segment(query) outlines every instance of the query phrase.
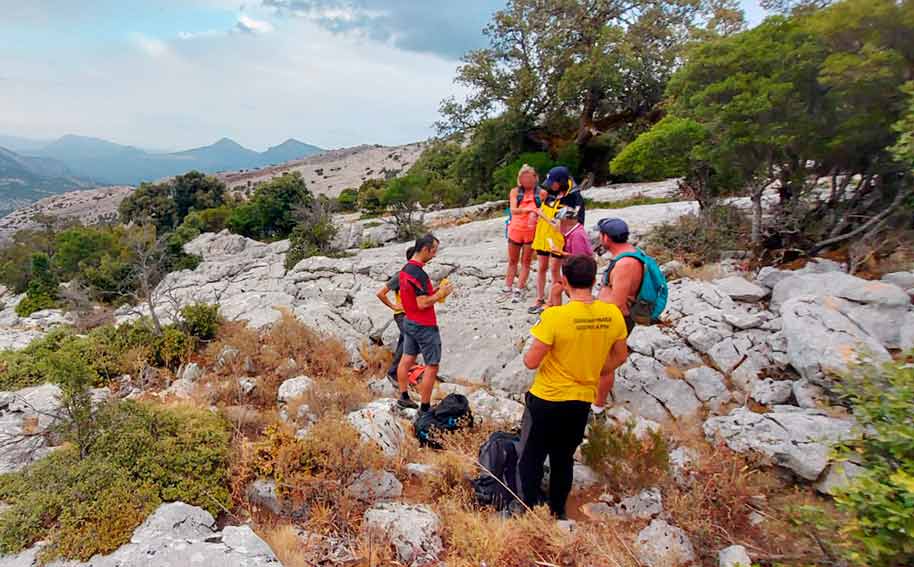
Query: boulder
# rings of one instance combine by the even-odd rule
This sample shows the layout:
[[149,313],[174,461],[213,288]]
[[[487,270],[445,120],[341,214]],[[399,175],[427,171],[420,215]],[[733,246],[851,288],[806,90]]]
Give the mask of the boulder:
[[649,567],[675,567],[688,564],[696,560],[696,556],[692,545],[684,531],[660,519],[653,519],[650,524],[639,533],[635,542],[635,548],[639,561]]
[[854,425],[853,421],[834,418],[819,410],[803,409],[790,406],[775,406],[770,412],[763,414],[755,413],[745,407],[736,408],[727,415],[709,418],[703,425],[705,435],[712,440],[719,436],[725,441],[729,448],[737,452],[756,451],[770,457],[778,464],[791,470],[801,478],[812,481],[817,479],[829,462],[830,445],[838,441],[851,438]]
[[633,352],[627,360],[618,370],[612,393],[614,401],[634,413],[656,421],[669,421],[670,418],[677,419],[693,416],[700,410],[701,404],[690,386],[685,381],[668,378],[665,366],[656,360]]
[[663,320],[676,321],[685,316],[696,315],[712,311],[727,311],[736,309],[736,303],[720,288],[710,283],[697,280],[681,279],[669,283],[669,293],[667,307],[663,316]]
[[814,485],[817,491],[823,494],[834,496],[839,489],[847,487],[851,480],[858,476],[865,471],[864,467],[848,461],[832,463],[818,481]]
[[399,390],[385,377],[381,377],[373,380],[368,383],[368,388],[373,395],[381,397],[395,397],[399,395]]
[[781,307],[783,323],[783,333],[787,342],[787,354],[791,364],[803,377],[814,383],[822,385],[827,384],[827,376],[846,372],[849,365],[862,361],[865,356],[877,362],[889,361],[891,357],[882,344],[850,319],[842,310],[848,303],[835,297],[822,297],[800,296],[786,301]]
[[39,386],[29,387],[13,392],[0,392],[0,442],[3,446],[0,456],[0,474],[18,471],[52,451],[50,440],[44,435],[55,422],[60,408],[60,390],[56,385],[45,384]]
[[279,386],[277,396],[279,404],[286,404],[295,399],[301,396],[312,387],[314,383],[312,379],[304,375],[286,380]]
[[366,510],[363,521],[363,529],[369,533],[372,538],[383,538],[391,543],[399,560],[405,564],[415,567],[421,567],[437,562],[439,554],[443,553],[443,545],[439,535],[440,521],[437,515],[426,506],[401,503],[379,503]]
[[648,438],[652,433],[659,432],[661,428],[660,424],[654,421],[633,414],[623,407],[619,406],[615,406],[604,412],[609,422],[616,427],[627,427],[630,423],[632,427],[632,432],[637,439],[642,441]]
[[823,405],[825,398],[825,392],[823,388],[812,383],[806,379],[802,379],[792,382],[792,392],[799,407],[815,409]]
[[166,396],[167,395],[173,396],[179,399],[188,399],[192,396],[194,389],[194,383],[185,379],[178,379],[173,381],[165,391]]
[[360,409],[352,412],[347,417],[348,421],[358,430],[365,441],[376,443],[387,456],[394,456],[399,453],[400,447],[407,434],[401,424],[395,412],[396,400],[388,398],[383,398],[373,401]]
[[[162,505],[135,530],[130,541],[109,555],[95,556],[87,563],[72,562],[60,563],[61,567],[168,567],[208,566],[215,565],[222,567],[282,567],[280,563],[266,543],[254,533],[248,525],[226,527],[221,531],[217,530],[215,519],[205,510],[179,501]],[[0,567],[36,567],[40,564],[35,559],[38,546],[16,556],[0,557]]]
[[388,500],[401,497],[403,488],[402,483],[390,472],[384,471],[368,470],[360,474],[349,486],[347,490],[350,495],[358,500],[366,502],[370,502],[378,500]]
[[494,396],[485,390],[479,389],[468,396],[468,400],[474,417],[483,420],[506,423],[510,425],[519,425],[523,419],[524,411],[524,405],[514,400]]
[[754,400],[763,405],[776,405],[785,403],[789,400],[793,392],[793,383],[790,381],[776,381],[770,378],[755,382],[751,395]]
[[599,497],[598,501],[584,505],[584,510],[587,515],[595,519],[603,517],[626,521],[638,519],[648,520],[658,516],[663,512],[661,491],[657,488],[648,488],[636,494],[617,501],[613,494],[605,493]]
[[718,556],[718,567],[752,567],[751,559],[744,546],[738,545],[733,545],[719,551]]
[[21,350],[28,346],[31,342],[44,336],[44,332],[28,329],[21,329],[0,328],[0,351],[10,350],[15,351]]
[[192,383],[199,379],[203,374],[203,369],[197,363],[191,362],[182,367],[178,374],[178,378]]
[[274,514],[279,515],[283,513],[283,506],[277,495],[275,482],[270,479],[259,479],[249,484],[246,490],[246,496],[249,502],[258,507],[268,510]]
[[599,474],[590,467],[581,463],[575,463],[573,470],[573,490],[585,490],[599,484],[601,480]]
[[406,471],[410,476],[420,478],[425,478],[439,475],[438,474],[438,470],[432,465],[423,463],[410,463],[406,465]]
[[488,383],[491,388],[510,394],[522,394],[528,390],[533,382],[535,371],[526,368],[523,362],[523,355],[519,354],[512,359],[507,365],[492,376]]
[[637,325],[628,336],[627,343],[630,350],[652,358],[657,350],[667,349],[676,345],[676,340],[663,332],[657,325],[645,326]]
[[769,290],[766,288],[753,283],[739,276],[731,276],[715,280],[712,282],[731,298],[738,301],[749,302],[758,302],[768,296]]
[[831,296],[852,301],[859,304],[904,307],[910,305],[910,298],[900,287],[885,282],[864,280],[841,272],[829,272],[827,273],[801,273],[780,281],[772,290],[771,308],[776,311],[790,299],[806,296],[821,297]]
[[741,330],[745,330],[760,327],[765,321],[764,316],[760,313],[753,313],[733,311],[727,311],[723,313],[724,321],[735,328]]

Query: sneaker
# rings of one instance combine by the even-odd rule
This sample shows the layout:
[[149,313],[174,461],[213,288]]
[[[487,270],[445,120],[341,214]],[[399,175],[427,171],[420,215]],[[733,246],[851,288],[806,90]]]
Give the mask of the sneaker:
[[512,303],[519,303],[522,301],[523,297],[523,292],[524,291],[519,288],[513,291],[512,296]]
[[536,303],[528,308],[528,314],[537,314],[541,313],[544,309],[545,301],[539,298]]
[[419,405],[414,401],[412,399],[406,398],[405,399],[401,397],[397,402],[398,406],[402,408],[409,409],[418,409]]

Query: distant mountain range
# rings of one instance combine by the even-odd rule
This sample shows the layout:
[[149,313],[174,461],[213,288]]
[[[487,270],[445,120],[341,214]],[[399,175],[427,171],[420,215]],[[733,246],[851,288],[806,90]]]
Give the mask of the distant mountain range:
[[96,138],[72,135],[67,135],[57,140],[46,142],[0,135],[0,147],[6,147],[20,156],[20,161],[35,158],[47,158],[63,165],[70,175],[104,185],[135,185],[145,181],[153,181],[195,170],[211,173],[253,169],[311,156],[323,152],[321,148],[292,139],[286,141],[263,152],[258,152],[245,148],[231,139],[223,138],[211,145],[173,153],[157,153]]
[[74,175],[65,164],[57,160],[46,158],[23,156],[0,147],[0,216],[4,216],[16,208],[30,204],[45,197],[90,186],[91,183]]

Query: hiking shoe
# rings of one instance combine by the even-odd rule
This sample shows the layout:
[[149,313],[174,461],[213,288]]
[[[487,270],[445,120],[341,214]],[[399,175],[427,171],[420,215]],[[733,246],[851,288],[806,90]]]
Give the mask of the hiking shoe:
[[398,406],[405,409],[418,409],[419,405],[414,401],[412,399],[406,398],[405,399],[401,397],[397,402]]
[[527,310],[529,314],[537,314],[541,313],[544,309],[545,301],[539,298],[536,303],[532,306],[530,306]]

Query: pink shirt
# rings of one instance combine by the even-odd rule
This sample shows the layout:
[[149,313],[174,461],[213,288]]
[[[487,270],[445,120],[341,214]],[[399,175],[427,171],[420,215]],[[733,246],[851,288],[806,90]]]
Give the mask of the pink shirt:
[[593,256],[593,250],[589,239],[583,225],[579,223],[564,235],[565,241],[564,252],[568,255],[580,255]]

